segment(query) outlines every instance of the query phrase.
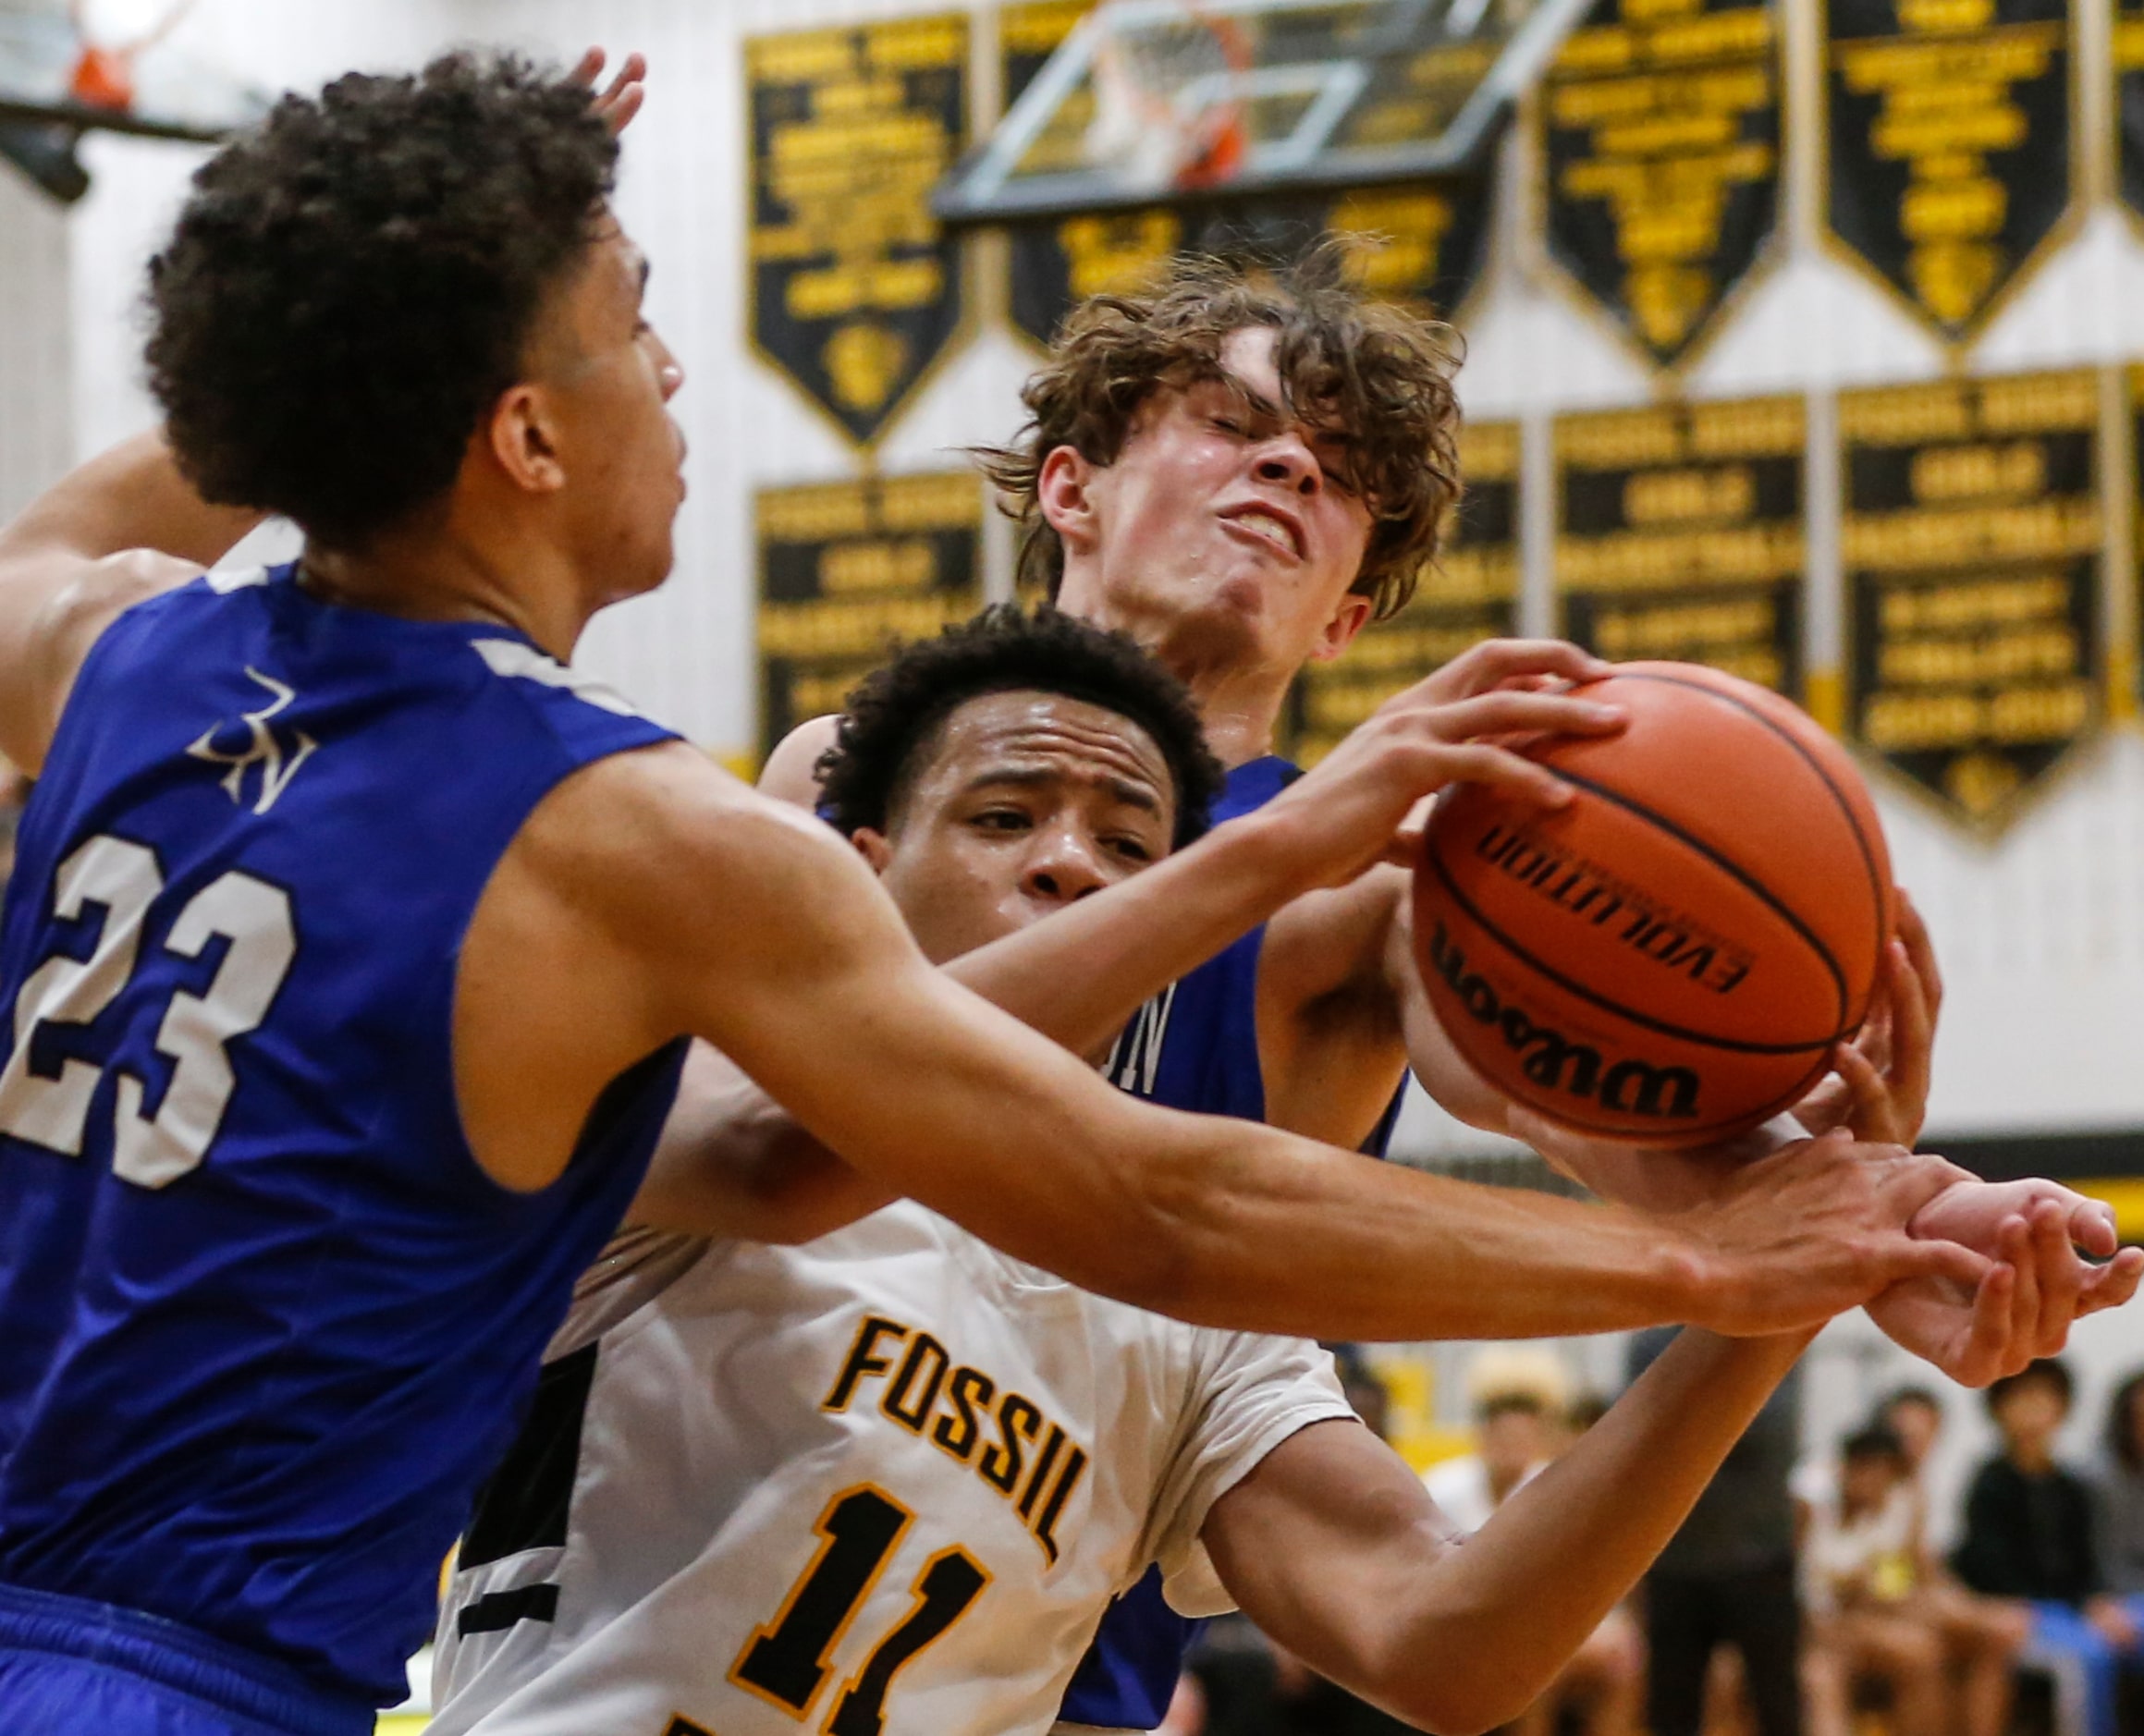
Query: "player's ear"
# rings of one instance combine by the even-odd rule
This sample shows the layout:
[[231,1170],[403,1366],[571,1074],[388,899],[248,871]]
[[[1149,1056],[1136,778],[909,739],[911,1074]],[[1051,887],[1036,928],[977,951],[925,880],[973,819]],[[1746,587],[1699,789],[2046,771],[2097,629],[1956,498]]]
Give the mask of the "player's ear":
[[1311,654],[1314,661],[1330,661],[1339,657],[1369,621],[1374,609],[1374,598],[1351,591],[1342,600],[1326,625]]
[[1036,479],[1037,504],[1044,519],[1058,534],[1068,553],[1086,553],[1096,545],[1097,532],[1092,484],[1099,469],[1070,446],[1058,446],[1046,456]]
[[509,387],[496,403],[482,436],[494,460],[517,487],[533,494],[551,494],[565,484],[566,473],[546,396],[537,384],[523,382]]
[[876,874],[883,875],[893,854],[889,839],[882,833],[871,827],[859,827],[851,834],[851,843]]

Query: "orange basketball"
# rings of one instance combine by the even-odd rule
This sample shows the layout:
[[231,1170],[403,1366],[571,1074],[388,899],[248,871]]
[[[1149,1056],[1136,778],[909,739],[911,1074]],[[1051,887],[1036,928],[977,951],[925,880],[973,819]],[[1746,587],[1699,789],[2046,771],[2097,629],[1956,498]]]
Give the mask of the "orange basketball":
[[1570,805],[1551,812],[1475,784],[1451,787],[1433,812],[1414,889],[1416,958],[1438,1016],[1468,1062],[1507,1095],[1561,1124],[1595,1135],[1660,1145],[1696,1144],[1746,1131],[1792,1105],[1826,1069],[1829,1048],[1860,1026],[1891,931],[1891,870],[1880,822],[1852,760],[1805,713],[1771,691],[1697,665],[1630,663],[1575,691],[1625,710],[1628,727],[1611,739],[1547,739],[1525,751],[1576,789]]

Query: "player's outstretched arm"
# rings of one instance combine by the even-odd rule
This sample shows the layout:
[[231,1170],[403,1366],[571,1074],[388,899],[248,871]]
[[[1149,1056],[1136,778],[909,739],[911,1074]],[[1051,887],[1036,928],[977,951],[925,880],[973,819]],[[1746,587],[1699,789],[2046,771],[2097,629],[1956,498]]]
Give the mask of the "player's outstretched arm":
[[[1365,1429],[1347,1423],[1318,1423],[1290,1438],[1212,1506],[1201,1534],[1225,1586],[1262,1630],[1322,1673],[1408,1720],[1450,1736],[1488,1730],[1514,1718],[1546,1689],[1597,1624],[1647,1570],[1811,1335],[1733,1341],[1695,1330],[1683,1335],[1569,1452],[1511,1496],[1462,1547],[1409,1468]],[[1993,1355],[2037,1336],[2039,1299],[2013,1267],[1998,1264],[1979,1287],[1975,1327]],[[2019,1231],[2011,1231],[2009,1251],[2022,1253]]]
[[[1510,641],[1477,648],[1456,679],[1450,668],[1391,699],[1314,770],[1260,810],[1218,827],[1205,838],[1098,896],[946,965],[953,977],[1079,1054],[1105,1045],[1145,1000],[1301,896],[1354,881],[1385,858],[1405,816],[1423,798],[1456,780],[1486,782],[1545,805],[1570,800],[1563,783],[1489,739],[1521,733],[1602,734],[1623,726],[1618,709],[1533,687],[1540,679],[1583,679],[1607,666],[1563,641]],[[759,783],[763,792],[807,808],[816,800],[815,761],[832,744],[834,719],[816,719],[793,730],[770,757]]]
[[[1931,1161],[1830,1141],[1754,1214],[1725,1209],[1664,1229],[1615,1210],[1485,1189],[1378,1165],[1249,1123],[1155,1110],[1109,1087],[1076,1058],[930,968],[864,864],[814,819],[753,795],[686,748],[619,756],[569,780],[539,807],[487,890],[462,952],[456,1033],[463,1115],[481,1160],[514,1185],[541,1185],[558,1170],[599,1084],[678,1031],[696,1033],[737,1061],[818,1140],[876,1181],[946,1213],[998,1245],[1097,1291],[1199,1321],[1312,1335],[1371,1338],[1536,1335],[1691,1317],[1744,1332],[1816,1322],[1907,1273],[1940,1272],[1976,1281],[1985,1263],[1950,1245],[1912,1242],[1902,1226],[1950,1172]],[[578,1070],[582,1085],[557,1097],[545,1139],[530,1139],[531,1102]]]
[[40,768],[80,664],[106,625],[130,605],[190,580],[217,560],[261,520],[256,512],[206,506],[180,475],[160,434],[139,436],[80,466],[39,497],[0,532],[0,752],[27,772]]

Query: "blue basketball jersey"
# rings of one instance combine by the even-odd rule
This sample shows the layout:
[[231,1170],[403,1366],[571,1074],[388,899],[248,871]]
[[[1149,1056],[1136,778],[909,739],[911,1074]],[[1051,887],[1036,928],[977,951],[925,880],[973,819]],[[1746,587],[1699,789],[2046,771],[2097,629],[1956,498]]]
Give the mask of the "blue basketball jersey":
[[605,1093],[563,1177],[533,1194],[502,1190],[479,1168],[459,1127],[450,1044],[459,949],[483,888],[532,809],[565,776],[599,757],[671,739],[625,703],[500,626],[402,619],[315,602],[285,569],[204,579],[129,610],[103,634],[81,669],[20,830],[17,868],[0,916],[0,1004],[11,1009],[0,1084],[0,1586],[141,1610],[258,1656],[325,1693],[385,1704],[405,1693],[404,1660],[430,1632],[439,1563],[514,1426],[575,1279],[621,1218],[672,1099],[685,1043],[667,1044]]
[[[1121,1088],[1174,1108],[1264,1120],[1265,1100],[1256,1034],[1256,975],[1265,930],[1261,924],[1148,1002],[1119,1039],[1107,1062],[1107,1076]],[[1060,1715],[1065,1721],[1109,1730],[1152,1730],[1165,1716],[1187,1650],[1205,1622],[1182,1616],[1166,1603],[1159,1570],[1151,1568],[1138,1584],[1110,1606],[1069,1689]],[[1266,756],[1232,769],[1210,816],[1215,825],[1261,807],[1302,775],[1300,768],[1279,756]],[[1363,1150],[1383,1156],[1400,1106],[1398,1091]]]

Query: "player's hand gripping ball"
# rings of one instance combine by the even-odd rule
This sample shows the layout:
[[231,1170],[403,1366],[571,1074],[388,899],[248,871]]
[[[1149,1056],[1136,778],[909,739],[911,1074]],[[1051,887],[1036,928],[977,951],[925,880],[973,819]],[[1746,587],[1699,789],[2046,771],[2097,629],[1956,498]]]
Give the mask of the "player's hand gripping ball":
[[1432,813],[1415,882],[1417,960],[1437,1015],[1468,1062],[1502,1093],[1552,1120],[1589,1134],[1657,1145],[1691,1145],[1737,1134],[1793,1105],[1825,1070],[1832,1045],[1855,1033],[1867,1012],[1892,927],[1890,863],[1880,821],[1849,755],[1800,709],[1767,690],[1697,665],[1636,662],[1574,691],[1625,710],[1629,725],[1613,738],[1547,738],[1523,750],[1575,787],[1575,800],[1551,812],[1476,784],[1450,787]]

